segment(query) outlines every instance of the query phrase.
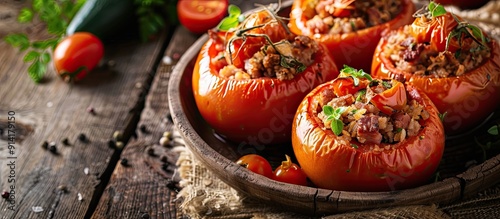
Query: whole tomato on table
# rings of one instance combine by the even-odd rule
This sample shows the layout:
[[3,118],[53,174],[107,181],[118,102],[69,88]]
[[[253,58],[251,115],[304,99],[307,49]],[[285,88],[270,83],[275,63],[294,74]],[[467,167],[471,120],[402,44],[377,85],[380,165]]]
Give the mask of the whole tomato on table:
[[228,0],[179,0],[177,3],[177,12],[180,23],[190,31],[196,34],[201,34],[214,27],[226,16],[227,12],[228,4]]
[[58,75],[66,81],[77,81],[83,79],[87,74],[90,71],[100,62],[104,54],[104,47],[100,39],[88,32],[78,32],[64,38],[56,47],[53,53],[53,60],[55,69]]
[[[230,141],[242,145],[252,145],[256,146],[281,143],[290,141],[291,123],[297,107],[304,96],[317,85],[333,79],[338,75],[338,71],[331,55],[323,45],[318,44],[316,53],[312,55],[311,64],[307,66],[303,65],[289,55],[280,55],[281,65],[274,67],[298,73],[292,79],[282,80],[275,77],[261,77],[240,79],[223,77],[219,74],[223,68],[234,69],[238,74],[247,75],[245,65],[257,52],[270,47],[272,41],[274,47],[284,48],[283,53],[291,52],[293,48],[280,46],[294,44],[288,40],[295,37],[281,21],[275,21],[276,17],[270,14],[270,10],[261,10],[248,16],[234,31],[209,32],[210,38],[202,48],[194,67],[192,83],[194,98],[201,115],[214,130],[218,134]],[[298,65],[293,68],[287,65]],[[317,43],[311,40],[312,45]],[[275,73],[274,70],[266,73]]]
[[[384,23],[346,33],[330,33],[329,30],[316,31],[311,29],[308,23],[315,24],[311,19],[319,13],[314,8],[320,3],[328,4],[327,11],[331,13],[336,18],[340,19],[349,18],[355,14],[354,1],[344,0],[322,0],[318,1],[302,0],[294,0],[291,10],[289,26],[292,32],[309,36],[320,42],[325,44],[334,57],[338,66],[347,65],[359,69],[370,70],[373,53],[383,32],[387,30],[396,29],[412,22],[414,18],[412,16],[415,11],[415,4],[410,0],[402,0],[399,14],[389,21]],[[342,27],[333,26],[332,28],[342,29]]]
[[[472,130],[482,123],[492,112],[500,106],[498,99],[500,92],[500,49],[499,44],[480,29],[455,15],[436,4],[430,3],[429,7],[435,8],[428,10],[437,12],[418,16],[411,25],[389,33],[382,37],[373,57],[372,76],[379,78],[393,78],[404,81],[422,90],[434,103],[443,117],[443,121],[447,135],[456,135]],[[400,45],[399,41],[404,42],[401,50],[394,53],[405,54],[402,58],[395,60],[393,55],[391,58],[392,45]],[[418,66],[414,68],[408,69],[404,66]],[[439,67],[441,62],[445,62],[444,67]],[[401,63],[407,63],[402,67],[397,67]],[[438,60],[429,64],[429,60]]]
[[[335,190],[350,191],[385,191],[411,188],[426,183],[437,168],[443,155],[445,143],[444,129],[439,117],[437,109],[426,95],[412,86],[405,86],[400,82],[394,80],[388,83],[377,80],[366,82],[370,78],[360,79],[360,83],[355,83],[353,78],[344,76],[341,70],[341,76],[334,80],[323,84],[317,87],[306,96],[299,106],[293,122],[292,135],[292,144],[295,155],[300,166],[310,180],[318,187]],[[407,121],[411,118],[406,110],[415,107],[415,103],[429,114],[422,113],[414,122],[418,123],[419,128],[410,133],[411,128],[401,125],[405,119],[397,119],[406,117]],[[385,137],[375,137],[388,130],[405,138],[391,141]],[[344,89],[341,93],[337,93],[339,84],[346,84],[349,80],[354,89]],[[333,121],[327,126],[319,115],[324,112],[328,121]],[[351,99],[353,106],[367,107],[352,110],[347,106]],[[335,103],[336,107],[326,107],[324,97],[329,97],[326,103]],[[346,118],[354,118],[356,126],[351,123],[344,124]],[[385,124],[381,118],[390,118],[386,121],[394,120],[391,126]],[[389,116],[380,106],[392,109]],[[366,123],[366,118],[380,118],[370,123]],[[380,90],[380,84],[386,88],[384,92]],[[352,134],[351,129],[357,134]]]

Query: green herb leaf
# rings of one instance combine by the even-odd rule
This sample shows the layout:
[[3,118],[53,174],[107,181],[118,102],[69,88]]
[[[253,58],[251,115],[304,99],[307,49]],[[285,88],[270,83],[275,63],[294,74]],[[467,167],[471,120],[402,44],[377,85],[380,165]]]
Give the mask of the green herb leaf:
[[31,10],[27,8],[22,8],[18,16],[18,22],[23,23],[31,22],[33,18],[33,14],[32,10]]
[[244,15],[242,18],[241,11],[241,9],[235,5],[232,4],[228,6],[228,16],[225,18],[218,24],[217,29],[225,31],[227,31],[239,25],[239,24],[242,20],[243,17],[244,20]]
[[324,105],[323,107],[323,111],[327,117],[327,121],[331,121],[331,128],[335,135],[339,136],[342,132],[344,126],[343,121],[339,120],[342,114],[348,108],[344,107],[334,108],[333,107],[328,105]]
[[355,87],[359,85],[359,79],[366,79],[369,81],[373,81],[373,79],[370,74],[367,73],[362,70],[363,69],[358,70],[346,65],[344,65],[344,67],[340,72],[342,76],[351,76],[353,79]]
[[498,127],[500,126],[496,125],[494,126],[493,126],[488,129],[488,133],[492,135],[499,135],[499,129]]
[[34,61],[30,66],[28,69],[29,76],[34,80],[32,81],[38,82],[36,83],[40,82],[43,77],[44,73],[45,74],[47,66],[43,63],[39,61]]
[[443,6],[439,4],[437,4],[431,1],[428,6],[428,9],[431,14],[432,17],[436,17],[441,16],[447,13],[447,12]]
[[30,43],[28,37],[24,34],[8,34],[4,39],[7,43],[15,47],[19,47],[20,50],[23,51],[30,47]]
[[44,52],[40,57],[40,62],[44,64],[48,64],[50,62],[51,58],[50,53],[46,52]]
[[339,136],[342,132],[344,126],[343,122],[338,119],[335,119],[331,121],[331,128],[335,135]]
[[281,59],[280,64],[282,67],[289,68],[294,68],[298,71],[296,72],[301,72],[305,70],[306,68],[306,66],[302,63],[298,61],[292,57],[281,55]]
[[40,53],[36,51],[28,51],[30,52],[26,53],[23,59],[24,62],[30,62],[34,60],[39,58],[40,57]]

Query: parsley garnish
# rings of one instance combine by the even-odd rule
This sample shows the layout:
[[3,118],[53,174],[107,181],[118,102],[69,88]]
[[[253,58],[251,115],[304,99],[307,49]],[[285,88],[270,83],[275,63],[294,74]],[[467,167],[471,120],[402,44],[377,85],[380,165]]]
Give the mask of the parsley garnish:
[[241,9],[235,5],[232,4],[228,6],[228,16],[226,17],[218,24],[217,29],[225,31],[231,30],[230,29],[238,26],[240,22],[242,22],[245,17],[241,13]]
[[488,133],[492,135],[499,135],[499,132],[498,125],[495,125],[493,126],[488,129]]
[[428,6],[428,9],[432,17],[436,17],[441,16],[447,13],[447,12],[443,6],[439,4],[437,4],[432,1],[431,1]]
[[363,69],[358,70],[346,65],[344,65],[344,68],[340,70],[341,75],[345,76],[349,76],[353,78],[354,84],[356,86],[360,85],[359,84],[359,79],[366,79],[370,81],[373,81],[373,79],[370,74],[367,73],[362,70]]
[[342,132],[344,125],[342,120],[340,120],[340,118],[342,114],[346,109],[345,107],[333,108],[332,106],[326,105],[324,106],[323,107],[323,111],[327,117],[327,121],[331,121],[331,128],[335,135],[339,136]]
[[20,33],[9,34],[4,39],[7,43],[15,47],[18,47],[21,52],[26,51],[23,61],[27,63],[31,63],[28,69],[28,73],[34,82],[40,82],[47,70],[47,66],[51,59],[51,53],[55,48],[64,35],[68,24],[86,0],[63,0],[59,1],[37,0],[33,0],[32,3],[31,8],[22,8],[17,18],[19,23],[28,23],[33,21],[36,17],[46,25],[48,33],[52,35],[51,38],[40,40],[30,40],[26,34]]

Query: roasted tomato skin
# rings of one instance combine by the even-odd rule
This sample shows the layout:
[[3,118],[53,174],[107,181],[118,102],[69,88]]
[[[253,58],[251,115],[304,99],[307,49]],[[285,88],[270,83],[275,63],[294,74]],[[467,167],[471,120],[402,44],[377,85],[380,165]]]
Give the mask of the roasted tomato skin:
[[339,73],[332,57],[325,46],[320,45],[313,64],[309,66],[292,80],[281,81],[274,78],[262,78],[243,80],[236,80],[219,77],[217,69],[210,63],[210,59],[215,56],[216,49],[211,48],[217,46],[210,39],[203,47],[200,52],[194,68],[192,83],[195,100],[201,115],[216,132],[231,141],[238,143],[246,143],[252,145],[258,145],[290,142],[291,122],[298,105],[306,94],[319,84],[332,80],[337,77]]
[[483,122],[500,104],[498,97],[500,93],[500,48],[498,43],[494,41],[490,42],[491,54],[490,58],[478,67],[462,75],[443,78],[424,76],[419,76],[396,69],[393,63],[389,59],[385,58],[383,49],[387,43],[387,39],[383,36],[374,54],[372,69],[372,76],[376,78],[393,78],[403,80],[425,92],[427,96],[431,99],[438,109],[440,113],[444,114],[444,118],[443,122],[447,135],[457,135],[472,130]]
[[[445,142],[443,126],[439,118],[437,110],[429,98],[411,86],[407,86],[408,96],[423,105],[430,115],[428,119],[421,122],[423,129],[416,135],[396,144],[392,145],[390,149],[378,153],[369,148],[374,144],[361,144],[354,140],[348,145],[339,144],[337,137],[331,130],[326,130],[321,121],[317,118],[319,98],[315,98],[325,89],[334,89],[333,82],[328,82],[319,86],[306,96],[299,106],[293,122],[292,135],[292,143],[294,152],[299,164],[312,182],[320,188],[345,191],[386,191],[410,188],[424,184],[433,174],[438,166],[443,154]],[[357,149],[351,146],[356,143]],[[387,146],[383,143],[379,147]]]
[[357,69],[362,69],[369,73],[371,66],[371,59],[376,46],[381,36],[385,30],[389,30],[396,29],[412,22],[414,18],[412,16],[415,11],[415,6],[411,0],[402,0],[402,11],[392,20],[381,25],[375,26],[357,31],[353,33],[343,34],[318,34],[312,33],[307,29],[306,24],[307,19],[302,9],[304,5],[309,3],[309,0],[297,0],[293,2],[291,10],[289,26],[291,31],[298,35],[307,35],[314,39],[327,45],[328,49],[333,53],[336,62],[338,66],[348,65]]

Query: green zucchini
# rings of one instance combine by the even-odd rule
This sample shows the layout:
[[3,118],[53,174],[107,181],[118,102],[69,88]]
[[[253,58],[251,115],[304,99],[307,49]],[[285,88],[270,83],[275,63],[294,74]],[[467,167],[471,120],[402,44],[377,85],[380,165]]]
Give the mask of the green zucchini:
[[87,0],[71,21],[66,30],[66,34],[70,35],[76,32],[89,32],[95,35],[99,38],[104,41],[110,40],[123,30],[130,27],[137,28],[136,24],[135,5],[133,0]]

